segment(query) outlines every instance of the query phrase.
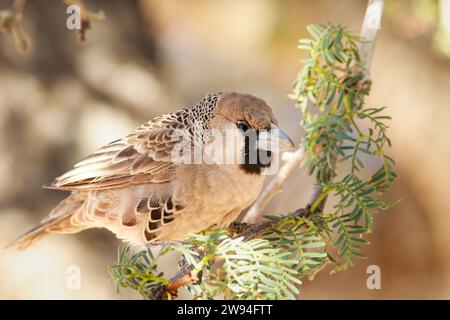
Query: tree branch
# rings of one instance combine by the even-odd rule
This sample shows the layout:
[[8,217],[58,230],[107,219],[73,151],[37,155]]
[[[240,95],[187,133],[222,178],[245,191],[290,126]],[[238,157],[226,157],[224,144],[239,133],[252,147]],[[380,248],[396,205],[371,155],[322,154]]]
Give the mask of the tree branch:
[[384,4],[384,0],[369,0],[362,26],[360,36],[367,41],[359,45],[359,51],[362,63],[361,67],[366,79],[366,80],[370,80],[370,68],[372,60],[376,37],[381,27],[381,21]]

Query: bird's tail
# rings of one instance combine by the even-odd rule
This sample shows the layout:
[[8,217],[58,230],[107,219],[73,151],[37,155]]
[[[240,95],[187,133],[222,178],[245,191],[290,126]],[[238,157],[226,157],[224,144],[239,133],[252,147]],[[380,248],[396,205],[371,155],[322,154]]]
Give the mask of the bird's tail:
[[70,221],[71,216],[77,212],[82,206],[84,202],[76,193],[74,193],[59,203],[41,223],[30,230],[14,241],[9,244],[6,248],[12,247],[16,246],[19,250],[24,250],[51,232],[75,233],[85,228],[72,226]]

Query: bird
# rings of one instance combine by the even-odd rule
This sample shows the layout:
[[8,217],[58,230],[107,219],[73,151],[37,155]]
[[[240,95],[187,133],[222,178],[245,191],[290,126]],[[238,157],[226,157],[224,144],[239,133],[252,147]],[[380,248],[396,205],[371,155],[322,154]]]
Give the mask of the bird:
[[[265,162],[260,155],[262,142],[276,142],[280,150],[293,149],[294,142],[277,126],[278,122],[271,109],[264,100],[249,94],[231,92],[208,94],[194,106],[160,116],[145,123],[128,135],[105,145],[76,164],[71,170],[56,178],[46,188],[69,191],[70,195],[63,199],[38,225],[10,244],[23,250],[50,233],[74,233],[93,228],[105,228],[114,233],[119,239],[132,245],[144,246],[161,241],[183,241],[191,234],[200,232],[214,226],[227,227],[248,207],[255,201],[262,189],[265,177],[264,171],[272,164],[275,153],[267,149]],[[208,147],[218,152],[212,152],[207,161],[194,161],[195,150],[205,151]],[[218,153],[235,150],[233,161],[218,161]],[[176,156],[176,149],[181,150],[191,155]],[[180,148],[180,140],[187,141]],[[256,152],[256,158],[251,156]]]

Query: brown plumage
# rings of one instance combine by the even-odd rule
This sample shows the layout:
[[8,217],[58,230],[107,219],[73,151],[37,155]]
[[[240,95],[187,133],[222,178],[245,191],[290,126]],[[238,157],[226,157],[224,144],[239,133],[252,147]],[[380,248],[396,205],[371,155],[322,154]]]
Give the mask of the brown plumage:
[[227,226],[238,217],[242,210],[249,206],[260,193],[264,178],[261,174],[261,166],[254,164],[250,166],[234,163],[228,164],[214,163],[181,163],[174,160],[173,154],[181,137],[189,141],[189,148],[197,147],[204,148],[209,145],[218,146],[217,138],[207,133],[213,130],[223,135],[229,130],[238,137],[239,158],[249,149],[241,129],[257,131],[273,127],[277,122],[269,106],[262,100],[250,95],[234,93],[219,93],[206,96],[196,106],[158,117],[142,125],[129,135],[106,145],[75,165],[73,169],[54,180],[47,188],[66,190],[72,192],[39,225],[14,242],[22,250],[50,232],[73,233],[90,228],[103,227],[115,233],[119,239],[143,245],[155,240],[182,240],[190,233],[195,233],[214,225]]

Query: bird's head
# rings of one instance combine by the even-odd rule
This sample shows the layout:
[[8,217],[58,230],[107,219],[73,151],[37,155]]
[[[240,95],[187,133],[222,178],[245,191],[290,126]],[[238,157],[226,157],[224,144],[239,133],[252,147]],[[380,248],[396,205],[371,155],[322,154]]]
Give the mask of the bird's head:
[[206,144],[215,162],[225,161],[226,164],[238,164],[245,172],[260,174],[264,168],[270,167],[273,154],[279,151],[293,148],[295,143],[277,126],[278,122],[271,109],[265,101],[249,94],[231,93],[221,93],[216,95],[207,96],[199,105],[197,118],[204,118],[205,110],[208,109],[208,121],[203,123],[210,133],[210,138]]

